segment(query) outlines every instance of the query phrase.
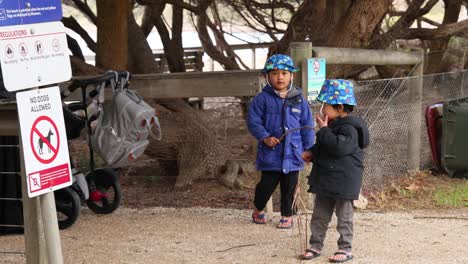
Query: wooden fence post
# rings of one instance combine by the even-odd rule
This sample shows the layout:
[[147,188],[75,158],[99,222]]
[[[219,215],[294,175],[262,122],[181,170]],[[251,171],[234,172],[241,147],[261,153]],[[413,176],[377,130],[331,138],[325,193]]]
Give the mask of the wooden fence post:
[[39,197],[41,208],[42,220],[46,244],[47,253],[48,257],[48,263],[59,264],[63,264],[63,259],[61,243],[57,218],[56,206],[55,205],[54,192],[50,192],[45,194],[44,194]]
[[423,115],[422,108],[423,81],[424,59],[424,53],[421,53],[420,58],[420,62],[415,65],[413,76],[415,76],[415,85],[411,85],[410,93],[410,97],[413,102],[415,107],[412,110],[412,114],[411,123],[413,126],[409,132],[409,146],[408,146],[410,161],[410,168],[414,170],[420,170],[420,162],[421,140],[421,128]]
[[[297,73],[295,78],[296,82],[303,90],[303,94],[306,99],[307,97],[307,59],[312,57],[312,42],[292,42],[290,45],[290,53],[293,60],[294,60],[295,66],[302,69]],[[311,211],[313,203],[312,199],[312,195],[308,193],[308,177],[310,173],[311,169],[311,165],[307,165],[299,174],[299,180],[298,184],[300,185],[300,196],[303,202],[305,207]]]
[[38,197],[30,198],[28,196],[24,163],[23,153],[21,141],[21,136],[19,136],[19,156],[21,169],[20,173],[22,188],[22,198],[23,212],[24,226],[25,248],[26,264],[40,264],[47,263],[47,255],[44,231],[42,221],[39,198]]

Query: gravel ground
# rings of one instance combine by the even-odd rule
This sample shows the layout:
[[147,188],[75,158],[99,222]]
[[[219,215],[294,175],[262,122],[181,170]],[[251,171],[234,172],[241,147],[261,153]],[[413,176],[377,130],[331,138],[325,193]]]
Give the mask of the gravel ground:
[[[305,235],[299,232],[296,224],[294,230],[277,230],[274,225],[280,217],[275,213],[273,222],[264,225],[255,225],[250,222],[250,210],[192,208],[178,209],[157,207],[141,210],[121,208],[111,215],[96,215],[84,208],[78,222],[70,228],[61,232],[65,263],[297,263],[301,262],[298,258],[301,236],[304,241]],[[356,213],[355,220],[354,263],[468,263],[466,247],[468,240],[468,208],[458,210],[442,211],[380,212],[361,211]],[[25,263],[23,235],[18,235],[0,236],[0,263]],[[333,219],[322,255],[329,256],[336,250],[337,233],[333,230],[337,224]],[[326,256],[313,261],[301,261],[305,263],[327,263]],[[460,219],[442,219],[441,217],[454,218]]]

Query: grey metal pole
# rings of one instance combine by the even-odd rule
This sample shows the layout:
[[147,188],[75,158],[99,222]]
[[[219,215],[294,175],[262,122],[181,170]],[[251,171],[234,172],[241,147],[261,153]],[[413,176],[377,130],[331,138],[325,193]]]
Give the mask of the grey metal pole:
[[[312,42],[292,42],[290,45],[290,53],[293,60],[294,60],[295,66],[301,68],[301,69],[296,75],[295,79],[297,84],[302,87],[304,97],[307,98],[307,59],[312,57]],[[308,193],[308,177],[310,173],[311,166],[305,166],[305,169],[299,172],[299,176],[300,194],[299,194],[307,209],[312,209],[313,203],[313,196]]]
[[415,85],[411,87],[410,93],[410,97],[414,105],[411,121],[411,128],[409,132],[409,146],[410,168],[414,170],[420,170],[420,162],[421,140],[421,129],[423,114],[422,103],[423,95],[424,53],[420,53],[420,62],[415,65],[414,73],[413,74],[416,78]]
[[53,192],[49,192],[40,196],[40,200],[42,212],[42,217],[45,234],[47,252],[48,254],[48,259],[50,264],[62,264],[63,262],[62,250],[59,231],[57,217],[54,194]]

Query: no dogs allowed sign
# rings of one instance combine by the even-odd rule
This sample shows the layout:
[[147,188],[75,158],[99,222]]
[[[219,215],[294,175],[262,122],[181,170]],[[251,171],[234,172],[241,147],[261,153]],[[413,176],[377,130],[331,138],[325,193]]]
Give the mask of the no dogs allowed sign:
[[22,139],[28,190],[28,197],[34,197],[52,191],[63,188],[72,184],[72,180],[70,167],[66,133],[60,96],[60,92],[58,87],[52,87],[43,89],[33,90],[22,92],[18,92],[16,96]]

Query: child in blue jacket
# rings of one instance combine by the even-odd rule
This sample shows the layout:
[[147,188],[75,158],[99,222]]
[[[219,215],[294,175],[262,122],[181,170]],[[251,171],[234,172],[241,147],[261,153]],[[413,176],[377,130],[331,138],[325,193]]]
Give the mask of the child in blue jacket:
[[281,191],[281,218],[278,228],[287,229],[292,227],[292,206],[294,193],[298,180],[299,171],[303,169],[303,150],[311,148],[314,142],[313,117],[307,102],[302,95],[302,90],[293,84],[294,72],[298,71],[290,57],[286,55],[276,54],[268,59],[262,72],[265,76],[267,83],[262,92],[254,97],[249,109],[248,118],[248,128],[251,133],[258,141],[256,164],[258,170],[262,171],[261,181],[256,186],[254,202],[255,207],[252,217],[254,224],[266,224],[266,219],[263,210],[279,182]]

